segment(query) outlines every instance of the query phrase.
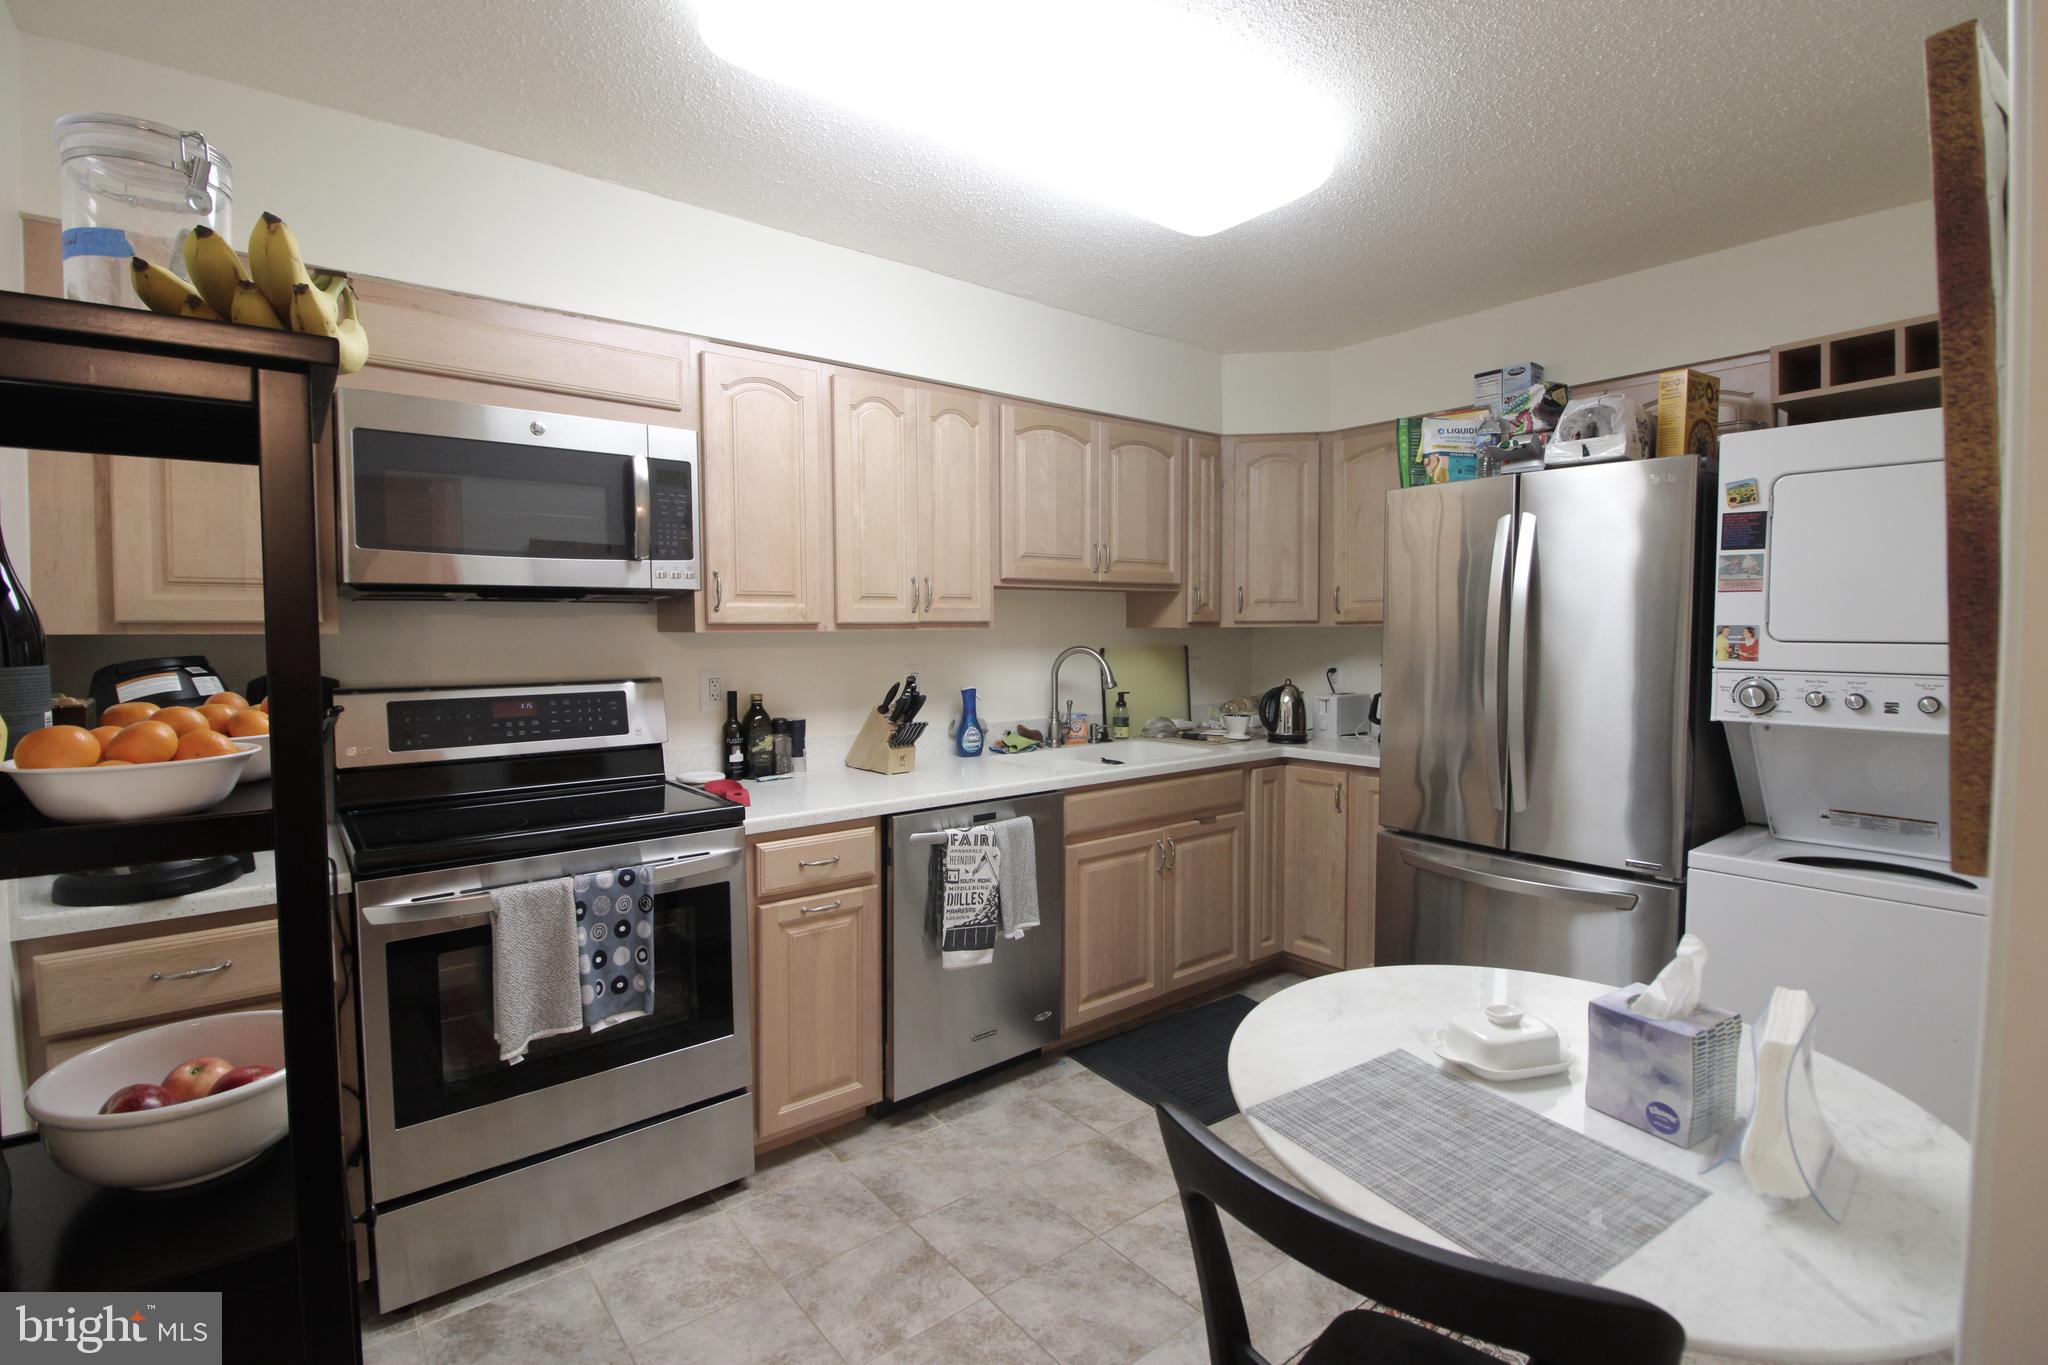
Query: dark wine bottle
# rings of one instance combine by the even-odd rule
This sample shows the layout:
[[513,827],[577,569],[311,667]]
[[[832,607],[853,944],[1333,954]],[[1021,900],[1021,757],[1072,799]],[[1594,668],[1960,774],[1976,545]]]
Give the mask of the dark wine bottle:
[[762,693],[751,694],[751,703],[744,720],[747,758],[748,776],[756,778],[775,775],[775,761],[773,735],[770,718],[762,702]]
[[7,553],[4,538],[0,536],[0,716],[6,724],[5,756],[10,757],[21,734],[50,725],[52,692],[42,625]]
[[738,719],[737,692],[729,690],[727,694],[727,716],[723,729],[722,743],[724,776],[730,780],[740,780],[748,776],[745,738]]

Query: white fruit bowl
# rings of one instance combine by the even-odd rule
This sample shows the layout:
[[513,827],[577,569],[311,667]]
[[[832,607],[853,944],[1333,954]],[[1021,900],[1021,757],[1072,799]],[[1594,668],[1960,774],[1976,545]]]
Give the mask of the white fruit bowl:
[[[119,1038],[68,1059],[41,1076],[27,1091],[26,1106],[54,1163],[75,1177],[103,1186],[149,1190],[181,1187],[222,1175],[254,1159],[288,1131],[281,1010],[263,1010],[224,1014],[161,1025]],[[157,1083],[180,1063],[198,1056],[220,1056],[239,1066],[270,1065],[280,1070],[234,1090],[152,1110],[102,1115],[97,1110],[115,1092],[131,1084]]]
[[237,752],[209,757],[116,767],[19,769],[12,759],[0,763],[0,771],[13,778],[36,809],[50,819],[65,822],[96,822],[146,819],[199,812],[214,806],[232,791],[248,765],[261,753],[267,765],[268,754],[247,739],[236,740]]
[[271,774],[270,734],[233,737],[236,745],[255,746],[256,754],[241,771],[238,781],[238,785],[268,780]]

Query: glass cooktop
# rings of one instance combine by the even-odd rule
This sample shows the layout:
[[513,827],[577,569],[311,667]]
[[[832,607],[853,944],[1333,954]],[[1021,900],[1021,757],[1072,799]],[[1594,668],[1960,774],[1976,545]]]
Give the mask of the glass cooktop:
[[358,873],[410,870],[489,861],[732,827],[744,823],[743,807],[693,787],[663,779],[606,787],[426,801],[352,809],[340,814]]

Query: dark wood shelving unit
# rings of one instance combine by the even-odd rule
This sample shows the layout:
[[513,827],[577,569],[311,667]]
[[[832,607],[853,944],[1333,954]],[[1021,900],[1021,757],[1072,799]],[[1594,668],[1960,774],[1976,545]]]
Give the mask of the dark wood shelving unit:
[[1938,318],[1930,316],[1776,346],[1771,353],[1773,405],[1792,424],[1938,407],[1941,402],[1941,356]]
[[[226,1242],[219,1219],[155,1217],[167,1195],[68,1189],[38,1148],[6,1147],[16,1211],[8,1226],[7,1289],[24,1290],[199,1288],[234,1264],[269,1265],[295,1301],[283,1336],[250,1323],[270,1359],[357,1363],[354,1251],[344,1180],[333,936],[327,846],[314,444],[327,419],[337,373],[337,346],[331,339],[0,291],[0,445],[60,451],[242,463],[259,469],[266,667],[270,691],[272,778],[199,815],[110,825],[56,825],[14,803],[0,811],[0,876],[47,874],[169,854],[271,848],[275,855],[290,1138],[249,1169],[266,1174],[242,1193],[287,1202],[289,1217],[244,1223]],[[90,1272],[78,1258],[45,1253],[22,1239],[41,1237],[54,1248],[117,1225],[134,1246]],[[225,1326],[234,1356],[250,1348],[232,1317]],[[135,1283],[78,1282],[92,1275],[138,1278]],[[22,1221],[32,1209],[54,1211],[31,1226]]]

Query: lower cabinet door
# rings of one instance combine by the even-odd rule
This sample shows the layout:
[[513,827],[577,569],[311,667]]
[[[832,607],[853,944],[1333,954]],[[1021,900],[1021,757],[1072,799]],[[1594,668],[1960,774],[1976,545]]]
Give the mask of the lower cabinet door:
[[1068,845],[1065,856],[1065,963],[1063,994],[1063,1027],[1068,1029],[1154,998],[1164,990],[1158,950],[1166,855],[1163,830],[1147,830]]
[[1347,773],[1340,769],[1288,765],[1285,769],[1283,901],[1282,930],[1284,951],[1309,961],[1340,968],[1345,965],[1345,900],[1347,892]]
[[877,887],[864,886],[761,905],[756,918],[756,1111],[759,1137],[766,1138],[858,1111],[882,1098],[881,903]]
[[1166,830],[1167,852],[1166,901],[1162,918],[1165,988],[1174,989],[1234,970],[1246,962],[1247,913],[1247,816],[1237,813],[1176,825]]
[[1352,970],[1375,964],[1376,898],[1376,854],[1379,812],[1379,781],[1377,773],[1354,773],[1349,776],[1347,803],[1347,894],[1344,967]]
[[1286,865],[1284,768],[1277,765],[1252,771],[1249,775],[1250,854],[1248,859],[1249,957],[1253,962],[1276,955],[1282,950],[1282,924],[1285,889],[1284,870]]

